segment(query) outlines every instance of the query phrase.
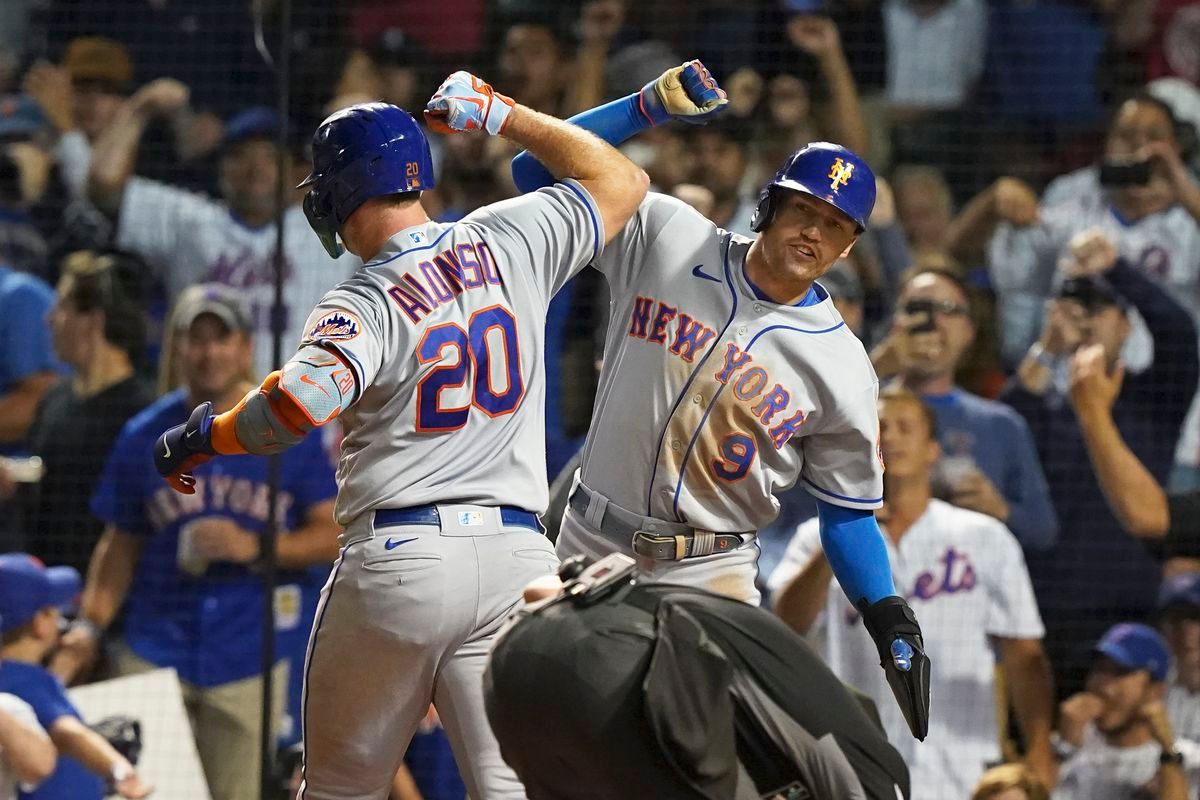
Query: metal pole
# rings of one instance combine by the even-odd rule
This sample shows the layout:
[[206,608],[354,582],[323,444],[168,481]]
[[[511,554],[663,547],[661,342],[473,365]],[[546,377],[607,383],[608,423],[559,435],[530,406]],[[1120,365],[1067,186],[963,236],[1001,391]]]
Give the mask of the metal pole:
[[[276,539],[279,526],[278,507],[281,456],[275,455],[268,459],[268,515],[261,543],[260,559],[264,602],[262,622],[262,651],[261,667],[263,694],[261,713],[260,762],[261,800],[274,800],[275,791],[273,766],[276,747],[273,726],[273,712],[275,645],[275,593],[277,581]],[[291,0],[277,0],[279,19],[278,51],[274,65],[276,81],[277,107],[280,123],[277,140],[278,160],[278,178],[276,188],[276,239],[273,257],[274,299],[272,310],[272,364],[279,367],[283,360],[283,337],[286,324],[283,294],[285,267],[284,241],[285,237],[284,216],[290,190],[289,108],[290,102],[290,50],[292,19]]]

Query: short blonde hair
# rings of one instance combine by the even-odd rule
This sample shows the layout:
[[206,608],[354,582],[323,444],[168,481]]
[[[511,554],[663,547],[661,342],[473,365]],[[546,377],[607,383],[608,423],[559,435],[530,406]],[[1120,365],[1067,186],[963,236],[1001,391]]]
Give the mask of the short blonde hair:
[[1027,766],[1021,763],[1008,763],[990,769],[979,779],[970,800],[990,800],[1003,792],[1014,788],[1022,790],[1028,800],[1049,800],[1049,792],[1038,776]]

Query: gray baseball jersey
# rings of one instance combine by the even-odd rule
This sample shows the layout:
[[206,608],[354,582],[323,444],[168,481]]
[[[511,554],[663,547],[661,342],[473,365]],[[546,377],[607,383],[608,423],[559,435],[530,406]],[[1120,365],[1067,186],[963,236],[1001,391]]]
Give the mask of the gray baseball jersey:
[[612,298],[604,364],[581,469],[582,483],[629,511],[713,531],[752,531],[772,521],[779,509],[773,494],[801,480],[811,493],[834,504],[869,510],[882,501],[882,463],[878,456],[877,378],[861,342],[849,331],[824,290],[817,286],[817,304],[786,307],[761,298],[743,272],[750,240],[719,229],[689,206],[673,198],[651,192],[633,218],[593,264],[608,277]]
[[339,351],[350,365],[360,396],[342,416],[345,431],[338,468],[337,520],[344,524],[372,508],[397,508],[451,502],[488,506],[512,505],[541,513],[548,503],[545,459],[543,351],[547,303],[568,279],[602,251],[601,218],[593,200],[577,182],[570,181],[482,208],[455,224],[429,223],[398,232],[376,258],[326,295],[305,323],[305,341],[319,341]]
[[[129,180],[123,193],[117,232],[117,245],[141,255],[159,270],[172,303],[186,287],[199,282],[219,282],[242,291],[251,316],[255,349],[255,368],[261,377],[280,365],[273,363],[271,313],[274,302],[273,256],[277,237],[274,224],[253,228],[236,219],[227,207],[204,196],[135,176]],[[350,253],[331,261],[298,206],[284,211],[284,328],[286,348],[301,339],[305,314],[320,300],[324,293],[351,275],[361,262]]]

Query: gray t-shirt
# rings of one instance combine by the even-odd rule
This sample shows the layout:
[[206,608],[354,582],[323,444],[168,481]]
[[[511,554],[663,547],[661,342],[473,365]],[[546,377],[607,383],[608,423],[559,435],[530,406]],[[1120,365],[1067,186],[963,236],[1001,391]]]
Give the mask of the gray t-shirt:
[[527,195],[481,208],[455,224],[427,223],[396,233],[376,258],[326,295],[305,323],[305,341],[321,342],[344,355],[359,389],[355,404],[342,415],[345,431],[338,468],[337,520],[345,525],[366,510],[451,502],[516,506],[539,513],[547,507],[544,416],[545,394],[544,342],[546,309],[552,297],[570,277],[599,255],[603,242],[602,219],[590,195],[575,181],[566,181]]

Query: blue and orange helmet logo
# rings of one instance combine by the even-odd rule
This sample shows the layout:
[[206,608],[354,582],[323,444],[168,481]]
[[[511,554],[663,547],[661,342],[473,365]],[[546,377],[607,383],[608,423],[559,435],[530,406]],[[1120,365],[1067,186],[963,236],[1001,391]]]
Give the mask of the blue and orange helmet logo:
[[355,316],[348,312],[339,310],[327,314],[317,321],[308,332],[305,338],[314,341],[323,339],[344,341],[355,338],[361,331],[361,325]]

